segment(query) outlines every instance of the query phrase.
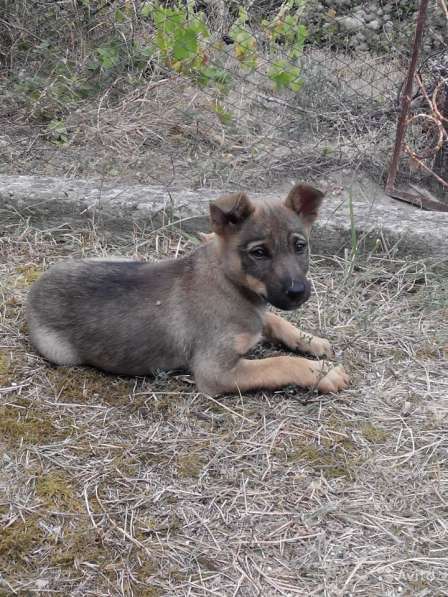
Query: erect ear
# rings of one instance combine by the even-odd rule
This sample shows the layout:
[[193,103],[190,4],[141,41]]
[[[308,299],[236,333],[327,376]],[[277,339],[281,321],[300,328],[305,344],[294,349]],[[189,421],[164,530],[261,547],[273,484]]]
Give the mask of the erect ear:
[[219,198],[215,201],[210,203],[210,212],[211,224],[214,232],[219,235],[232,232],[238,228],[254,211],[254,207],[245,193],[234,193]]
[[310,227],[316,219],[318,215],[318,211],[324,197],[324,193],[307,184],[296,184],[289,193],[285,201],[285,205],[297,213],[305,224]]

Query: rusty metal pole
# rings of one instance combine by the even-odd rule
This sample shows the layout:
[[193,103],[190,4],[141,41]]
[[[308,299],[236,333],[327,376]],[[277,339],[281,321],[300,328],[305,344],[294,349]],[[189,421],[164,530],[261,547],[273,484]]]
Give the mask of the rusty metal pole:
[[392,194],[394,191],[395,182],[398,170],[400,157],[402,150],[404,138],[406,130],[407,117],[409,110],[411,101],[413,84],[418,61],[422,44],[424,28],[425,25],[429,0],[421,0],[418,11],[412,51],[411,59],[408,69],[407,78],[402,96],[400,116],[397,125],[396,137],[392,160],[389,170],[385,189],[387,194]]

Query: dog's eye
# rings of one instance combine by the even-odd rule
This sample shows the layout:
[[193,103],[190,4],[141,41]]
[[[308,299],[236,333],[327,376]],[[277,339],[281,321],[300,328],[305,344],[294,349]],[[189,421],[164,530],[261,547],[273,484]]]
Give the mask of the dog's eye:
[[297,254],[298,253],[303,253],[306,249],[307,245],[304,241],[300,239],[296,239],[294,243],[294,248]]
[[269,254],[266,248],[261,246],[259,246],[254,248],[250,251],[250,255],[255,258],[258,259],[265,259],[269,257]]

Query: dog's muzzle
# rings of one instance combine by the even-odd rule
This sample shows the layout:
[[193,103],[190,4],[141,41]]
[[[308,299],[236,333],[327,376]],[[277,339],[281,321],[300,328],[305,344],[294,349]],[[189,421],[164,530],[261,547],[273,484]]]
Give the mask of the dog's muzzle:
[[307,301],[310,297],[311,291],[311,285],[309,281],[305,279],[301,280],[291,281],[284,285],[282,292],[274,292],[268,293],[268,300],[273,306],[283,310],[292,310],[297,308]]

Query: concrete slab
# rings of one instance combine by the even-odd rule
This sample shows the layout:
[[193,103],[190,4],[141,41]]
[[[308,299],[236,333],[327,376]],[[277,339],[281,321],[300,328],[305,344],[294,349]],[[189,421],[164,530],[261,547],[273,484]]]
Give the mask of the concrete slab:
[[[13,215],[28,218],[33,225],[46,228],[68,225],[81,225],[94,221],[96,226],[127,232],[136,224],[151,230],[163,226],[178,226],[189,232],[208,231],[207,205],[210,200],[219,196],[222,192],[205,190],[189,191],[168,190],[162,187],[138,185],[122,185],[109,181],[100,184],[96,181],[30,176],[0,176],[0,218],[5,222]],[[319,220],[313,232],[313,252],[322,255],[337,255],[351,250],[355,238],[360,252],[385,249],[397,256],[410,256],[444,262],[448,261],[448,213],[423,211],[393,200],[386,196],[378,184],[361,177],[347,176],[325,181],[328,192]],[[252,197],[273,195],[253,193]]]

